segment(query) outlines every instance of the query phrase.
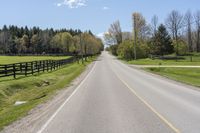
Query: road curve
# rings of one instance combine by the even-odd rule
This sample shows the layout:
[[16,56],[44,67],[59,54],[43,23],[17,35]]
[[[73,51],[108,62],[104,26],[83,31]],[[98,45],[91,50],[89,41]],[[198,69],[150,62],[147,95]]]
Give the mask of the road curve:
[[89,75],[85,79],[76,90],[54,114],[41,128],[37,133],[175,133],[181,132],[184,133],[200,133],[200,92],[190,87],[147,73],[137,69],[131,68],[125,64],[122,63],[104,51],[103,53],[97,61]]

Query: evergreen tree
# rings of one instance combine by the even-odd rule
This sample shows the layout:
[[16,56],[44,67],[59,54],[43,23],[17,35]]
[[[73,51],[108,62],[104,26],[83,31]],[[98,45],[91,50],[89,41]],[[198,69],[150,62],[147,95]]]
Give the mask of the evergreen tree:
[[153,50],[153,54],[160,55],[170,54],[173,53],[173,47],[172,43],[171,38],[164,25],[162,24],[161,24],[158,29],[158,30],[155,35],[152,39],[151,43],[152,43]]

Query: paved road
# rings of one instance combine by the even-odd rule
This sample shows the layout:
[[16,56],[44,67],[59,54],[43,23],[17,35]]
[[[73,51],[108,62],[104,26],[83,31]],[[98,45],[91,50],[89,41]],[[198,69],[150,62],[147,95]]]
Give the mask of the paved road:
[[98,60],[89,74],[76,90],[55,113],[42,127],[38,133],[172,133],[176,132],[191,133],[200,133],[200,92],[181,84],[152,75],[137,69],[131,68],[117,60],[106,52],[104,52]]

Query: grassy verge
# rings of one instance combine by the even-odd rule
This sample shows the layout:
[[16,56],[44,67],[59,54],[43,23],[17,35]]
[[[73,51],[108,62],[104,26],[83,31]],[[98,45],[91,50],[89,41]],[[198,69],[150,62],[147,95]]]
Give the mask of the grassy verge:
[[0,56],[0,64],[9,64],[21,62],[37,61],[38,60],[53,60],[66,59],[70,57],[68,56]]
[[[0,82],[0,130],[2,130],[4,126],[5,126],[20,118],[24,116],[33,108],[37,105],[44,102],[45,101],[52,97],[53,94],[58,90],[68,86],[72,80],[73,80],[78,76],[85,70],[86,66],[94,60],[94,57],[93,59],[89,59],[84,65],[76,63],[70,64],[56,71],[49,73],[44,73],[40,75],[31,76],[26,78],[19,78],[15,80],[12,79],[14,78],[1,79]],[[27,101],[27,103],[17,106],[14,105],[16,101]]]
[[152,73],[158,74],[165,77],[178,81],[184,83],[195,86],[200,87],[200,69],[198,68],[146,68],[144,69],[150,72],[154,72]]
[[179,61],[173,60],[167,60],[155,59],[153,60],[149,58],[136,60],[135,62],[135,60],[127,61],[129,64],[140,65],[200,65],[200,54],[193,54],[192,58],[192,62],[191,60],[191,56],[181,56],[185,58],[186,59],[178,60]]
[[140,65],[193,65],[195,66],[200,65],[200,61],[192,61],[192,62],[188,60],[181,60],[177,61],[173,60],[161,60],[157,59],[153,60],[148,58],[146,59],[141,59],[134,61],[135,60],[129,61],[128,62],[129,64]]

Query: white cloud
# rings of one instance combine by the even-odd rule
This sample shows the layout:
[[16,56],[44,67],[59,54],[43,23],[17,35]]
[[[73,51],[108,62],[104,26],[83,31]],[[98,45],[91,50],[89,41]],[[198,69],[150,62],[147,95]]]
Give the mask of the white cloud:
[[103,10],[109,10],[110,8],[105,6],[104,5]]
[[63,5],[60,3],[55,4],[59,7]]
[[69,7],[70,8],[80,8],[78,7],[86,6],[86,0],[65,0],[61,3],[58,3],[57,6],[59,7],[63,5],[65,5]]

